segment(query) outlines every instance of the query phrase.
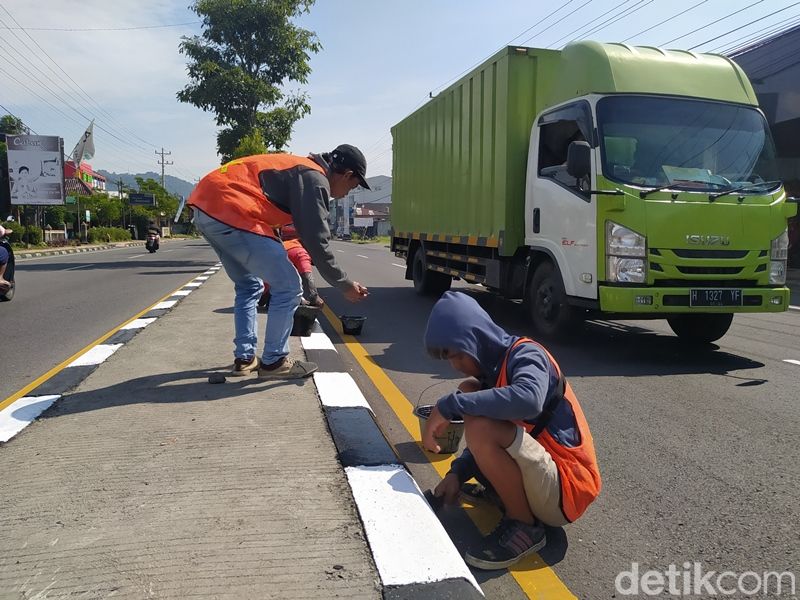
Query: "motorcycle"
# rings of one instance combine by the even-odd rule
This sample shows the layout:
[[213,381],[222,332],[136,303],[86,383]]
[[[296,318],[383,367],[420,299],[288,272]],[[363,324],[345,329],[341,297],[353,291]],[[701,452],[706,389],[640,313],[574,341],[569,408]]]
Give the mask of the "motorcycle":
[[159,235],[154,233],[148,233],[146,240],[145,247],[150,253],[154,253],[158,250],[159,246]]
[[0,294],[0,302],[7,302],[12,300],[15,292],[15,283],[14,279],[15,261],[13,251],[7,234],[11,234],[10,230],[5,230],[6,235],[0,236],[0,247],[3,247],[8,253],[9,257],[3,277],[7,281],[12,285],[6,292]]

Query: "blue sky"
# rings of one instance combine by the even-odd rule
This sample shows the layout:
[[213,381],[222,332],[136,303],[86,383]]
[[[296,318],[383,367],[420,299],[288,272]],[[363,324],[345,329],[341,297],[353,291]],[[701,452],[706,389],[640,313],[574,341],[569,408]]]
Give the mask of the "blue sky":
[[[800,23],[800,2],[783,0],[556,0],[548,3],[512,0],[493,2],[470,0],[320,0],[299,23],[316,33],[324,49],[310,60],[313,71],[307,85],[291,84],[287,87],[308,92],[313,113],[297,124],[289,150],[299,154],[328,150],[343,142],[359,145],[368,157],[368,175],[391,175],[391,127],[448,83],[507,44],[559,48],[572,39],[588,39],[711,51],[721,51],[784,24]],[[213,115],[177,102],[174,94],[186,84],[185,58],[177,52],[180,36],[199,33],[199,25],[119,31],[53,31],[49,28],[119,28],[184,23],[198,20],[186,7],[190,0],[83,0],[77,3],[60,0],[0,0],[0,28],[3,42],[0,46],[0,105],[20,117],[39,134],[62,136],[68,154],[91,117],[97,118],[95,167],[116,171],[157,170],[155,150],[162,147],[172,152],[166,172],[191,181],[217,166]],[[643,31],[683,11],[687,12],[647,31]]]

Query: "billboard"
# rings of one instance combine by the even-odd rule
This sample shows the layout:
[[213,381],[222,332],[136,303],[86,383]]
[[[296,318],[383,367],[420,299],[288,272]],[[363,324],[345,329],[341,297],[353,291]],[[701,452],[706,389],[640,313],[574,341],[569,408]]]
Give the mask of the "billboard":
[[155,198],[154,194],[140,193],[130,193],[128,197],[130,205],[138,205],[155,206]]
[[6,135],[7,154],[11,204],[40,205],[57,205],[64,204],[63,140],[56,136],[20,135]]

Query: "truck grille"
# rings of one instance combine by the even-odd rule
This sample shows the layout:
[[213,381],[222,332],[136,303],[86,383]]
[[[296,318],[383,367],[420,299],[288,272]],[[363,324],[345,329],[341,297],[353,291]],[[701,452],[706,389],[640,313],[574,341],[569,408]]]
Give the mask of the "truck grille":
[[742,267],[714,267],[676,266],[677,270],[684,274],[691,275],[737,275],[742,271]]
[[740,259],[746,257],[749,251],[745,250],[727,250],[705,249],[672,249],[671,251],[677,256],[681,258],[700,258],[723,259]]

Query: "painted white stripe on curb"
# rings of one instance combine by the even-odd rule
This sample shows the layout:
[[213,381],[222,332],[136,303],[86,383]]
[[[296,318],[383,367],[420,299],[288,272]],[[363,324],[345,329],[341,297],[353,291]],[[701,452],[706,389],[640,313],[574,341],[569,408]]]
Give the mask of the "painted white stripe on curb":
[[301,337],[301,341],[302,345],[305,350],[337,350],[327,335],[323,333],[312,331],[310,336]]
[[96,365],[103,362],[120,348],[123,344],[100,344],[91,348],[91,349],[68,365],[66,367],[87,366]]
[[202,282],[191,282],[184,285],[185,288],[194,288],[198,287],[202,285]]
[[187,296],[194,290],[180,290],[173,293],[172,296]]
[[6,442],[13,437],[32,422],[45,410],[61,397],[60,395],[46,395],[42,396],[31,396],[21,397],[9,406],[0,411],[0,442]]
[[789,309],[797,311],[800,311],[800,306],[789,305]]
[[143,328],[155,321],[156,321],[156,318],[140,318],[132,321],[120,329],[122,330],[126,330]]
[[800,366],[800,360],[788,359],[784,359],[783,363],[784,362]]
[[151,308],[151,310],[167,309],[171,308],[179,301],[175,300],[167,300],[158,303]]
[[210,276],[216,273],[216,271],[212,270],[208,270],[205,272],[201,274],[205,276]]
[[430,508],[415,482],[403,467],[386,465],[375,467],[347,467],[345,471],[359,511],[374,559],[384,586],[425,583],[462,578],[471,582],[480,592],[480,588],[439,521]]
[[204,281],[210,278],[208,277],[210,276],[199,276],[195,278],[195,281]]
[[319,393],[320,399],[323,406],[330,407],[349,408],[362,407],[372,410],[356,383],[348,373],[324,372],[314,372],[313,378]]

